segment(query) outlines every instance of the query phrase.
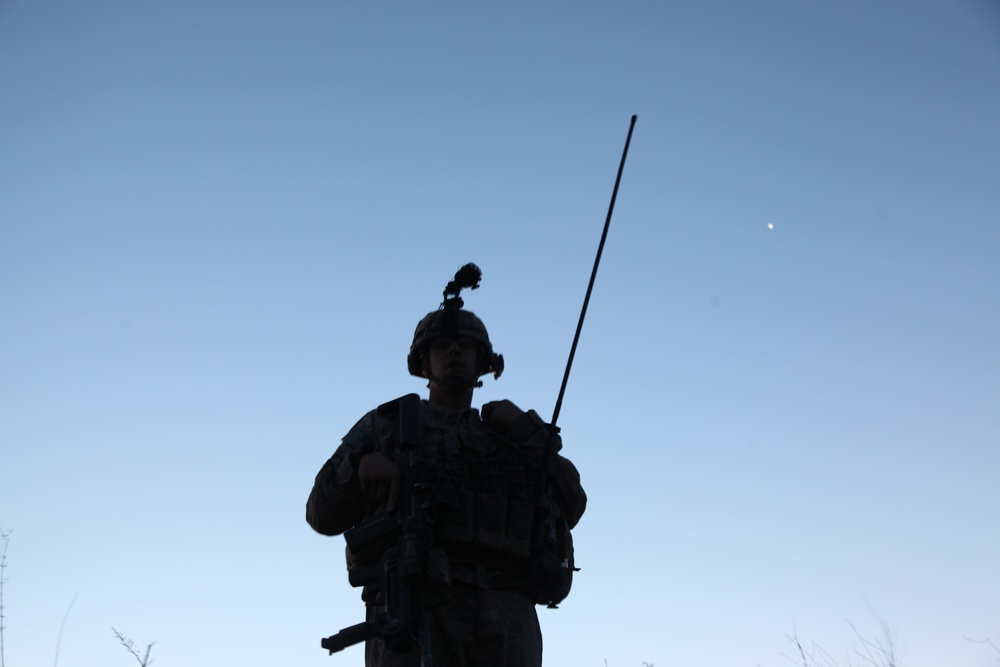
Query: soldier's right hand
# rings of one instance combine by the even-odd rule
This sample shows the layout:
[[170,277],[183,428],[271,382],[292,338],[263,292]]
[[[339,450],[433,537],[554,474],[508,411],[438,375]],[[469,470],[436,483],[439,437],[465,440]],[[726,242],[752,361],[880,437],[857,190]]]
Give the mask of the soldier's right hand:
[[380,452],[373,452],[363,456],[359,462],[358,476],[362,491],[366,497],[380,503],[385,502],[387,511],[394,510],[400,495],[401,487],[401,472],[399,467],[390,459]]

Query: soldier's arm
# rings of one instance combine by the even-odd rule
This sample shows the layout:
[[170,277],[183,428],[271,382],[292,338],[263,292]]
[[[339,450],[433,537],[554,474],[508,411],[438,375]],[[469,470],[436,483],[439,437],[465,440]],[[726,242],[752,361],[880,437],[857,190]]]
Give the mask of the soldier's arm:
[[381,422],[370,412],[352,428],[334,454],[324,465],[317,475],[306,505],[306,519],[312,528],[323,535],[339,535],[359,523],[364,517],[368,508],[368,500],[362,474],[362,463],[367,455],[377,452],[380,448],[380,443],[385,436]]
[[555,492],[555,498],[570,528],[575,527],[585,511],[587,502],[587,496],[581,484],[579,472],[569,460],[558,454],[551,454],[548,467],[549,482]]
[[323,466],[317,475],[306,505],[306,519],[313,529],[324,535],[338,535],[349,529],[363,518],[365,511],[365,506],[356,469],[357,459],[351,460],[352,449],[343,443]]
[[562,447],[561,437],[556,433],[552,433],[550,428],[534,410],[523,414],[510,424],[505,435],[521,448],[522,455],[527,463],[537,467],[545,456],[546,447],[549,447],[547,466],[548,483],[564,517],[571,529],[577,524],[586,509],[587,497],[581,484],[579,472],[571,462],[558,453]]

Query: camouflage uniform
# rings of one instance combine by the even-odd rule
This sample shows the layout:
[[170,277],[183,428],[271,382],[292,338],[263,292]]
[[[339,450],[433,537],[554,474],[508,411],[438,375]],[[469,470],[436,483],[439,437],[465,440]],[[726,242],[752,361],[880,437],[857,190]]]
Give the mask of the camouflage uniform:
[[[485,425],[475,409],[454,412],[423,401],[423,453],[436,495],[435,543],[446,554],[450,573],[450,601],[429,608],[432,648],[436,664],[452,667],[528,667],[541,664],[542,642],[535,609],[535,592],[525,573],[534,525],[533,483],[537,480],[550,430],[533,410],[522,415],[503,436]],[[363,496],[357,472],[362,455],[380,451],[405,466],[396,448],[397,423],[372,410],[356,424],[318,474],[307,504],[307,521],[321,534],[336,535],[384,511]],[[547,466],[547,497],[553,501],[569,527],[575,526],[585,510],[586,497],[574,464],[558,454],[562,444],[557,434],[553,436]],[[411,667],[419,664],[418,649],[396,654],[374,639],[366,645],[366,667]],[[348,568],[379,561],[382,549],[373,546],[368,553],[347,554]]]

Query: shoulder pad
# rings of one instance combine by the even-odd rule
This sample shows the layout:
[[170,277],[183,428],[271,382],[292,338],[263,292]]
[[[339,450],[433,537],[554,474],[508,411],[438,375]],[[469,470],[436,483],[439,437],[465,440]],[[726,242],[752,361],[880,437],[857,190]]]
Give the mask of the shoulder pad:
[[413,400],[420,401],[419,394],[411,393],[392,400],[381,405],[374,411],[381,417],[389,419],[394,419],[398,418],[401,403],[405,400]]
[[365,419],[361,419],[342,439],[342,442],[352,450],[357,451],[370,451],[375,449],[375,441],[371,434]]

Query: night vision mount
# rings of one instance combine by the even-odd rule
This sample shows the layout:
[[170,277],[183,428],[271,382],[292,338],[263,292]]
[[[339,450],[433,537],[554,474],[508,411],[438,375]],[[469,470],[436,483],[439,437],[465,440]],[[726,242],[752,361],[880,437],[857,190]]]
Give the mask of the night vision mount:
[[454,279],[447,284],[444,290],[444,300],[441,306],[446,310],[456,310],[460,309],[464,306],[464,302],[459,295],[463,288],[478,289],[480,281],[482,277],[482,273],[478,266],[473,263],[468,263],[459,269],[456,273]]

